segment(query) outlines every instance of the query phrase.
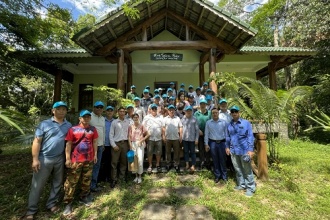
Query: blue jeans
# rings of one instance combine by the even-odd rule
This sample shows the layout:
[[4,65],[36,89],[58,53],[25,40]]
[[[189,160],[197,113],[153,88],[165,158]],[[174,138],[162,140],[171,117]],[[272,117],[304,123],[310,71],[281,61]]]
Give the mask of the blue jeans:
[[255,192],[256,188],[254,177],[251,165],[251,162],[245,162],[243,159],[243,155],[237,155],[231,154],[231,157],[234,168],[236,172],[237,186],[239,186],[248,190],[252,192]]
[[39,157],[40,165],[40,170],[36,173],[35,171],[33,174],[30,192],[28,202],[28,209],[26,215],[32,215],[36,213],[38,209],[38,202],[49,177],[52,173],[53,175],[52,184],[49,197],[47,201],[46,207],[49,209],[56,205],[58,201],[60,190],[62,187],[63,183],[65,158],[63,154],[59,156],[54,158]]
[[92,174],[91,187],[89,188],[94,189],[97,187],[97,181],[100,168],[102,157],[102,155],[104,147],[102,146],[98,146],[97,157],[97,162],[98,163],[94,164]]
[[209,141],[208,143],[210,147],[210,150],[214,166],[214,174],[216,179],[220,179],[227,180],[227,176],[226,159],[225,146],[225,142],[223,142],[217,143],[213,141]]
[[191,157],[192,163],[192,165],[196,166],[196,159],[195,146],[195,142],[193,141],[183,141],[184,151],[184,158],[185,162],[189,162],[189,157]]

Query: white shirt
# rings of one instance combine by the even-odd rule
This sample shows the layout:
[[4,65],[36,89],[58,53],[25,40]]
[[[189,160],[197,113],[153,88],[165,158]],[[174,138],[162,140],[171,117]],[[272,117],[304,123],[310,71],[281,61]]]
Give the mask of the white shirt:
[[196,105],[199,106],[200,106],[200,100],[205,99],[205,96],[201,94],[198,96],[197,97],[197,93],[196,96],[194,98],[195,102],[196,100]]
[[163,126],[165,129],[165,136],[166,140],[178,140],[180,136],[179,135],[179,129],[182,128],[182,123],[179,117],[178,116],[174,116],[173,118],[169,116],[166,116],[163,120]]
[[146,115],[144,109],[140,106],[138,107],[134,107],[134,115],[136,112],[139,116],[139,120],[141,124],[143,120]]
[[158,115],[155,116],[155,117],[150,114],[144,118],[144,119],[142,124],[146,127],[150,134],[149,140],[154,141],[158,141],[162,139],[162,117]]
[[102,116],[98,116],[92,112],[91,114],[91,118],[90,125],[95,127],[97,130],[98,136],[97,141],[97,145],[100,146],[104,146],[105,140],[105,118],[101,115]]
[[113,147],[117,146],[115,142],[123,141],[124,140],[128,140],[128,127],[130,126],[129,121],[128,119],[121,120],[118,118],[112,122],[110,129],[110,133],[109,135],[110,139],[110,143],[112,147]]

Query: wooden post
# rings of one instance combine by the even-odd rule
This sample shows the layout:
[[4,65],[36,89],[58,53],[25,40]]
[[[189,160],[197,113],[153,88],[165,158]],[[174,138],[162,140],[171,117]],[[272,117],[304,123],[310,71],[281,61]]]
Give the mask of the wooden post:
[[127,87],[128,89],[132,86],[133,82],[132,84],[133,79],[132,76],[133,78],[132,73],[132,63],[127,63]]
[[[209,63],[209,74],[210,72],[209,76],[211,77],[215,76],[216,68],[216,50],[215,48],[211,48],[210,50]],[[209,84],[210,89],[216,94],[217,94],[217,86],[214,80],[212,80]]]
[[204,65],[204,63],[199,63],[199,85],[201,86],[205,81]]
[[257,135],[256,133],[257,143],[257,147],[258,165],[258,179],[264,180],[268,180],[268,169],[267,150],[267,145],[266,138],[267,138],[266,134],[258,133]]
[[186,41],[190,41],[189,30],[189,26],[188,25],[184,26],[186,27]]
[[56,73],[55,77],[54,90],[54,95],[53,100],[54,102],[62,100],[61,99],[61,89],[62,81],[61,83],[62,77],[62,71],[60,68]]
[[[117,52],[117,58],[118,56],[117,65],[117,89],[121,89],[123,93],[125,90],[124,85],[124,54],[122,49],[118,49]],[[124,93],[123,95],[125,95]]]
[[269,80],[269,85],[271,89],[276,91],[277,90],[276,75],[276,70],[275,68],[276,64],[275,64],[272,62],[268,64],[268,68]]
[[147,31],[146,27],[142,27],[142,41],[147,41]]

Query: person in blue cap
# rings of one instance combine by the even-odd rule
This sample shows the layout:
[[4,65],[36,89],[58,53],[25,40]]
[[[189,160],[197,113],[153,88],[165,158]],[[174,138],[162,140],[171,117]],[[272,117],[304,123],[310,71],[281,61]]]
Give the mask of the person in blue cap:
[[191,95],[194,97],[196,96],[196,92],[194,91],[194,87],[191,85],[189,85],[188,90],[187,96],[188,94],[188,96]]
[[206,96],[207,89],[210,88],[208,86],[208,82],[204,82],[201,89],[201,94],[205,96]]
[[[171,95],[168,94],[169,97],[173,96],[176,100],[177,95],[176,91],[175,84],[174,82],[170,82],[170,87],[169,88],[171,89],[172,93]],[[168,90],[167,91],[168,93]]]
[[136,87],[137,86],[133,85],[130,87],[131,91],[126,94],[126,99],[128,99],[132,100],[136,97],[138,97],[138,94],[136,92]]
[[178,89],[177,96],[178,99],[180,94],[184,94],[184,95],[186,98],[188,94],[186,90],[185,89],[185,84],[183,83],[180,84],[180,89]]
[[253,133],[252,126],[250,122],[240,117],[240,109],[237,105],[230,108],[231,115],[233,119],[227,127],[226,138],[226,151],[227,155],[231,155],[232,162],[235,169],[237,185],[234,189],[238,191],[242,190],[246,190],[245,196],[252,197],[256,190],[256,184],[255,182],[251,164],[251,160],[254,154],[254,138]]
[[114,107],[112,106],[108,106],[106,107],[105,116],[105,143],[104,150],[102,154],[101,166],[100,169],[98,177],[98,181],[102,181],[109,182],[111,181],[111,168],[110,170],[111,164],[111,148],[109,134],[111,125],[114,119],[113,117],[114,115]]
[[50,176],[52,175],[50,194],[45,207],[52,212],[55,212],[59,210],[57,203],[63,183],[65,158],[64,154],[65,146],[65,138],[68,131],[73,125],[65,119],[68,109],[67,104],[61,100],[53,104],[52,111],[53,116],[49,119],[43,121],[37,126],[34,139],[32,145],[32,164],[33,176],[29,195],[27,212],[23,218],[29,219],[33,219],[38,210],[38,203],[45,185]]
[[166,144],[166,154],[167,170],[169,171],[171,167],[172,158],[171,157],[172,147],[174,152],[173,156],[174,166],[175,169],[178,173],[180,170],[180,144],[182,141],[182,124],[180,118],[175,115],[175,108],[173,105],[169,105],[171,106],[168,106],[168,111],[169,115],[164,118],[163,121],[163,127],[162,132],[163,140]]
[[66,136],[65,140],[67,141],[66,146],[65,152],[66,156],[66,160],[65,164],[68,169],[66,180],[64,184],[64,189],[65,193],[63,201],[66,206],[63,212],[64,217],[72,213],[72,204],[74,197],[75,191],[78,184],[79,180],[81,180],[80,189],[80,196],[79,203],[82,203],[89,207],[92,203],[92,200],[90,194],[90,185],[92,175],[93,167],[97,162],[98,158],[97,153],[98,143],[98,133],[95,127],[90,125],[91,117],[92,113],[87,110],[81,110],[79,116],[79,124],[70,128]]
[[143,119],[145,118],[146,114],[143,108],[142,106],[141,108],[141,102],[139,97],[135,97],[134,100],[134,113],[137,113],[139,116],[140,123],[142,123]]
[[148,89],[144,89],[143,92],[143,96],[141,100],[141,106],[142,106],[144,110],[146,115],[148,114],[148,108],[151,103],[152,105],[152,100],[149,94],[149,90]]
[[150,97],[151,99],[153,96],[153,95],[150,91],[150,87],[148,84],[147,87],[146,85],[142,94],[141,93],[141,98],[145,97],[144,96],[144,91],[147,90],[148,90],[148,94]]
[[212,99],[213,97],[210,95],[206,95],[206,98],[205,98],[207,102],[207,108],[210,112],[215,106]]
[[105,119],[102,114],[103,114],[104,104],[102,101],[96,101],[94,104],[93,111],[91,114],[91,118],[90,125],[95,127],[97,129],[98,135],[97,143],[98,147],[97,151],[98,160],[96,164],[94,164],[92,175],[91,186],[91,192],[96,192],[101,191],[102,187],[98,186],[98,175],[99,173],[102,156],[104,150],[105,136]]
[[206,99],[205,98],[205,96],[201,94],[201,89],[202,88],[198,87],[196,89],[196,94],[195,99],[197,107],[198,106],[200,106],[200,100]]
[[126,106],[126,114],[125,118],[129,121],[130,124],[133,124],[134,123],[133,119],[134,109],[134,105],[132,104],[130,104]]
[[[190,106],[186,106],[184,110],[185,114],[181,121],[183,128],[183,134],[182,139],[184,150],[184,158],[186,165],[186,170],[190,170],[192,172],[196,171],[195,170],[196,160],[196,155],[195,146],[198,146],[199,134],[199,128],[197,119],[193,116],[193,108]],[[189,165],[189,157],[191,157],[191,168]]]

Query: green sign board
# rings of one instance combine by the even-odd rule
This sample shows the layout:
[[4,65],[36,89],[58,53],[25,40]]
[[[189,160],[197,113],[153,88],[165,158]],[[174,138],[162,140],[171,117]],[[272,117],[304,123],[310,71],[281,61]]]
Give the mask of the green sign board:
[[183,54],[173,53],[151,53],[150,55],[150,59],[154,61],[168,60],[181,61],[182,61],[183,57]]

